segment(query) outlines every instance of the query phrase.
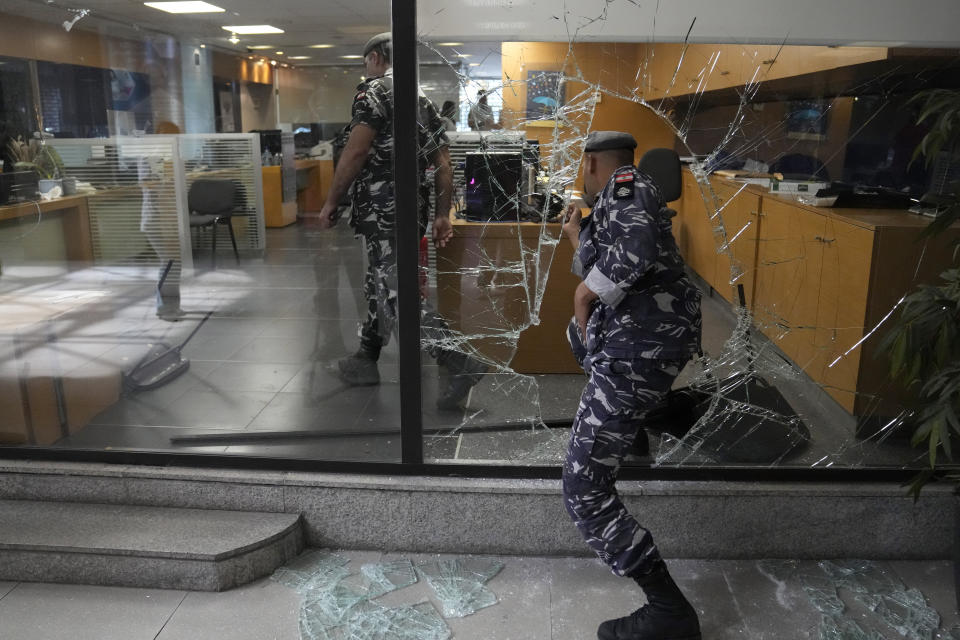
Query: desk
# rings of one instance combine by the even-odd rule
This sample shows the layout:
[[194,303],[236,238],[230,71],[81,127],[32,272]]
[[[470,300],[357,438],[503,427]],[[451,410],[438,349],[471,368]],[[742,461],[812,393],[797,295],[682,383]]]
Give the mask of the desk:
[[87,199],[85,195],[63,197],[48,201],[21,203],[0,207],[0,221],[36,216],[38,207],[44,216],[55,212],[62,217],[63,232],[68,262],[93,262],[93,247],[90,229]]
[[264,206],[264,222],[266,227],[283,227],[296,222],[297,208],[297,201],[283,202],[282,166],[268,166],[262,168],[262,178]]
[[[497,362],[508,364],[517,372],[526,374],[581,373],[565,339],[565,331],[573,309],[573,294],[580,280],[570,272],[573,249],[564,237],[559,243],[541,242],[541,231],[549,240],[561,237],[560,224],[514,223],[481,223],[453,220],[454,235],[447,245],[437,251],[438,310],[454,329],[468,336],[478,336],[468,341],[479,352]],[[531,325],[531,307],[538,291],[542,292],[538,324]]]
[[297,174],[297,204],[299,213],[315,213],[321,210],[326,198],[327,192],[332,182],[333,172],[333,160],[307,159],[300,159],[295,161],[295,167]]

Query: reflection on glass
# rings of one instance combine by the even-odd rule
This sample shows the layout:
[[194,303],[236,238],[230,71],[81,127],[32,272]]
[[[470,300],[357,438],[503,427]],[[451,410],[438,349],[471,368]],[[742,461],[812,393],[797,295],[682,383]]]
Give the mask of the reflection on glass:
[[[397,359],[395,344],[385,348],[381,363],[382,383],[377,389],[349,387],[340,377],[336,363],[354,348],[357,328],[367,311],[363,298],[364,248],[345,224],[329,231],[311,223],[331,188],[337,137],[350,122],[354,90],[365,74],[362,65],[295,67],[289,61],[305,57],[325,65],[361,48],[370,34],[353,34],[334,51],[308,49],[309,42],[275,41],[283,57],[249,54],[258,38],[242,38],[239,45],[197,23],[167,22],[140,4],[82,11],[17,1],[5,4],[0,19],[0,131],[3,165],[0,183],[0,444],[390,461],[399,459]],[[344,25],[318,17],[318,36],[329,37]],[[378,23],[389,24],[389,6],[369,8]],[[334,205],[346,213],[351,199],[346,193]]]
[[[426,453],[432,460],[554,464],[561,461],[584,379],[562,337],[573,308],[571,256],[556,214],[582,185],[578,174],[585,136],[592,130],[622,130],[640,141],[635,160],[643,171],[672,186],[673,232],[689,270],[703,292],[703,355],[690,363],[658,408],[639,422],[650,442],[633,450],[633,463],[658,465],[920,467],[926,458],[908,444],[913,422],[910,394],[889,380],[889,361],[878,346],[895,318],[898,301],[954,264],[951,246],[960,233],[955,227],[934,238],[916,239],[931,220],[915,206],[923,194],[944,189],[944,173],[958,162],[946,151],[929,163],[912,157],[930,124],[918,124],[919,104],[911,98],[926,89],[955,85],[958,71],[953,50],[850,46],[653,43],[653,34],[637,35],[635,42],[604,43],[582,34],[611,16],[648,20],[648,9],[612,2],[602,14],[580,5],[563,13],[569,37],[557,42],[485,42],[479,33],[453,33],[450,21],[428,6],[421,10],[421,65],[444,63],[460,78],[458,132],[450,134],[455,180],[455,238],[436,254],[436,306],[463,338],[463,350],[489,360],[492,371],[474,389],[461,414],[430,415],[425,401]],[[525,5],[484,16],[487,32],[517,29],[532,8]],[[656,161],[655,149],[675,150],[683,165],[672,179]],[[504,167],[506,150],[520,154],[520,187]],[[483,111],[485,126],[470,125],[470,115]],[[498,99],[495,119],[488,108],[492,95]],[[483,59],[481,68],[463,62]]]

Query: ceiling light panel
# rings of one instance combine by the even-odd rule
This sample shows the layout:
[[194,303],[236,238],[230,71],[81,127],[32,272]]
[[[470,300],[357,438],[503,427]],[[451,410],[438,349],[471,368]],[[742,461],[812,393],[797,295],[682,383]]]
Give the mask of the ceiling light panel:
[[226,11],[222,8],[202,1],[161,1],[157,2],[144,2],[145,6],[171,13],[178,14],[209,13],[216,13]]
[[222,29],[234,33],[242,35],[265,34],[277,34],[284,33],[284,30],[268,25],[242,25],[222,26]]

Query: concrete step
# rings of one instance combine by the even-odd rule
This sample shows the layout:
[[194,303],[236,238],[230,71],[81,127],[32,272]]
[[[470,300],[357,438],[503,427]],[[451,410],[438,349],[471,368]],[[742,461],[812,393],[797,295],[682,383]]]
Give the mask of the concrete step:
[[300,514],[252,512],[91,503],[18,500],[0,500],[0,581],[49,582],[216,591],[232,588],[268,574],[298,554],[305,546]]

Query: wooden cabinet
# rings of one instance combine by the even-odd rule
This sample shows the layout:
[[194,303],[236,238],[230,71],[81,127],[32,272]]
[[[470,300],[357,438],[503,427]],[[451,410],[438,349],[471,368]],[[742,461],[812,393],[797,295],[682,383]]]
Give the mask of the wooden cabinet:
[[753,308],[755,322],[763,333],[780,347],[783,352],[803,369],[808,365],[814,354],[814,332],[817,325],[817,312],[823,262],[823,241],[825,220],[822,216],[799,209],[785,202],[765,198],[763,205],[763,216],[759,231],[757,261],[757,285]]
[[760,197],[756,192],[712,179],[709,187],[699,184],[689,172],[683,174],[683,193],[681,201],[676,204],[678,214],[674,221],[673,232],[685,262],[714,289],[730,302],[737,302],[736,285],[743,283],[748,306],[752,303],[756,268],[757,236],[759,228]]
[[732,303],[738,302],[737,286],[743,284],[746,302],[748,307],[752,304],[756,277],[757,245],[760,217],[760,195],[742,186],[733,186],[717,181],[712,184],[719,204],[715,227],[720,237],[716,253],[715,280],[714,288],[725,298]]
[[808,374],[823,385],[826,391],[848,411],[853,412],[856,404],[856,393],[862,355],[860,347],[855,347],[867,328],[867,305],[875,237],[875,231],[835,219],[826,218],[822,240],[822,264],[815,330],[813,338],[814,355],[807,367]]
[[711,211],[715,209],[708,192],[704,193],[691,174],[685,173],[683,179],[682,200],[675,205],[678,215],[674,218],[673,231],[680,252],[688,266],[713,287],[716,282],[717,254],[711,217],[707,212],[707,206],[709,202]]
[[960,223],[935,240],[918,241],[918,235],[930,219],[900,211],[883,210],[827,209],[808,206],[767,193],[765,189],[713,179],[707,192],[710,216],[698,183],[685,171],[683,198],[679,204],[675,234],[685,260],[711,287],[732,302],[735,289],[729,281],[731,261],[744,266],[742,279],[757,328],[844,408],[855,415],[894,416],[903,405],[905,394],[887,380],[888,364],[877,349],[886,329],[882,323],[899,300],[921,284],[936,282],[939,274],[952,263],[952,243],[960,238]]

